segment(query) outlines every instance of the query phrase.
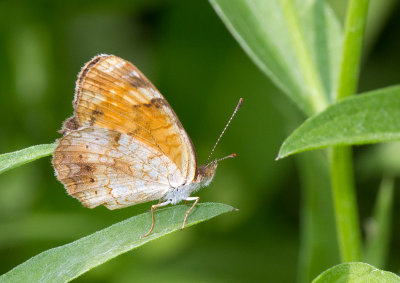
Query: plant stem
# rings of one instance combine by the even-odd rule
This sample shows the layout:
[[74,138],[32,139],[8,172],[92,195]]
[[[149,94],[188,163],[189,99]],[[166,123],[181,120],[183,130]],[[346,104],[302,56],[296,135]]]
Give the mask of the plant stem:
[[[331,173],[336,222],[339,246],[342,262],[357,261],[361,261],[361,238],[356,197],[352,164],[352,154],[351,147],[333,147],[331,158]],[[351,95],[356,92],[358,81],[359,68],[361,57],[363,39],[369,0],[350,0],[348,8],[348,12],[346,21],[345,34],[341,67],[339,78],[336,101]]]
[[289,32],[297,58],[299,59],[299,65],[301,69],[301,73],[304,74],[305,83],[310,87],[310,93],[307,93],[314,114],[324,110],[328,105],[327,97],[324,92],[320,78],[313,62],[302,31],[300,22],[297,16],[298,14],[295,9],[293,0],[281,0],[280,1],[288,27]]
[[358,216],[356,196],[353,173],[352,162],[352,154],[351,147],[336,147],[332,149],[331,162],[331,173],[333,196],[338,242],[342,262],[360,261],[361,257],[361,237]]
[[363,40],[369,0],[351,0],[349,3],[348,12],[346,21],[345,34],[341,66],[336,101],[356,93],[358,81],[359,69],[361,58]]

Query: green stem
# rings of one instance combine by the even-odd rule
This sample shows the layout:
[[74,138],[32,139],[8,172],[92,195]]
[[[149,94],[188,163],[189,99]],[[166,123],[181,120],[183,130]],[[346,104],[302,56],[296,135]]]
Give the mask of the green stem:
[[351,0],[349,3],[348,12],[346,21],[345,34],[341,67],[338,85],[337,100],[347,97],[356,93],[358,81],[359,69],[361,58],[363,40],[368,8],[369,0]]
[[[342,262],[361,261],[361,237],[356,197],[352,164],[352,152],[350,147],[334,147],[332,151],[331,162],[331,173],[336,222],[339,246]],[[363,39],[369,0],[350,0],[348,8],[348,12],[346,21],[345,34],[341,67],[338,85],[337,100],[341,99],[354,94],[356,92],[358,81],[359,68],[361,57]]]
[[281,4],[288,27],[289,32],[297,58],[298,58],[300,67],[306,83],[310,88],[310,93],[307,93],[313,112],[316,113],[320,112],[328,106],[328,102],[323,89],[317,70],[309,52],[305,38],[301,28],[301,25],[297,15],[298,14],[295,9],[293,0],[280,0]]
[[337,233],[341,258],[342,262],[359,261],[361,260],[361,237],[359,225],[357,206],[352,164],[352,154],[351,147],[335,147],[332,152],[331,161],[331,174],[333,195]]

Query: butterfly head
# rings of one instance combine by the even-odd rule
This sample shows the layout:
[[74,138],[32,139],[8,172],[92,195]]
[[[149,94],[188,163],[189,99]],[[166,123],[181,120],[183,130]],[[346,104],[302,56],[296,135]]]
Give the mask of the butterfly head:
[[211,182],[215,174],[216,169],[218,165],[218,162],[224,160],[228,158],[232,158],[237,156],[235,152],[232,154],[215,160],[207,164],[206,164],[199,166],[198,171],[197,179],[201,186],[208,186]]

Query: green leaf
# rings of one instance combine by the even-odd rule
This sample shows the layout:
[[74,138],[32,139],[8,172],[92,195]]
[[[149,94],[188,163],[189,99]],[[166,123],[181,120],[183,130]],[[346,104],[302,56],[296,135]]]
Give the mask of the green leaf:
[[346,145],[357,145],[370,143],[394,141],[400,139],[400,86],[394,86],[370,92],[342,100],[336,104],[329,107],[326,110],[307,120],[290,135],[284,142],[281,148],[277,159],[308,150],[319,149],[331,146]]
[[[73,242],[68,244],[45,251],[23,263],[0,277],[0,282],[64,282],[69,281],[97,266],[117,256],[142,245],[148,242],[181,229],[182,223],[185,215],[189,207],[184,205],[180,205],[158,210],[155,212],[156,221],[154,231],[149,236],[142,239],[141,236],[147,232],[151,225],[151,213],[145,213],[135,216]],[[234,208],[228,205],[215,203],[203,203],[197,205],[190,215],[185,226],[187,227],[212,218],[221,214],[235,210]]]
[[394,187],[394,178],[390,177],[383,178],[383,180],[379,189],[374,209],[373,216],[367,223],[366,228],[366,246],[364,256],[364,260],[369,263],[380,268],[384,266],[388,254],[390,243],[391,225],[393,205]]
[[29,147],[18,151],[2,154],[0,156],[0,174],[6,171],[38,159],[52,154],[56,145],[54,144],[45,144],[39,145]]
[[338,20],[325,1],[321,1],[255,0],[251,1],[241,0],[234,1],[228,0],[209,0],[214,8],[232,34],[258,67],[307,114],[314,113],[324,109],[333,95],[339,69],[342,41],[342,31]]
[[380,270],[368,264],[359,262],[355,262],[351,263],[345,263],[337,265],[327,270],[321,274],[315,279],[311,283],[361,283],[367,282],[372,283],[383,283],[400,282],[400,277],[390,272]]

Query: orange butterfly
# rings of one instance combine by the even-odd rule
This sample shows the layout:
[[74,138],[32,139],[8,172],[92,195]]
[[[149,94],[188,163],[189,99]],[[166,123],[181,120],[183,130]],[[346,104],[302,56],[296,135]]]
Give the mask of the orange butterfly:
[[[79,200],[85,206],[91,208],[103,205],[111,210],[160,199],[158,204],[152,205],[152,227],[143,237],[149,235],[155,226],[154,210],[160,207],[185,201],[195,201],[184,217],[182,228],[183,230],[188,216],[200,198],[189,196],[203,186],[207,186],[213,178],[218,161],[237,155],[233,154],[197,167],[196,153],[193,144],[170,105],[149,80],[131,63],[113,55],[100,55],[95,57],[83,67],[78,77],[73,104],[75,114],[65,121],[61,132],[64,136],[58,140],[52,161],[58,180],[63,183],[69,194]],[[218,141],[242,103],[241,99]]]

